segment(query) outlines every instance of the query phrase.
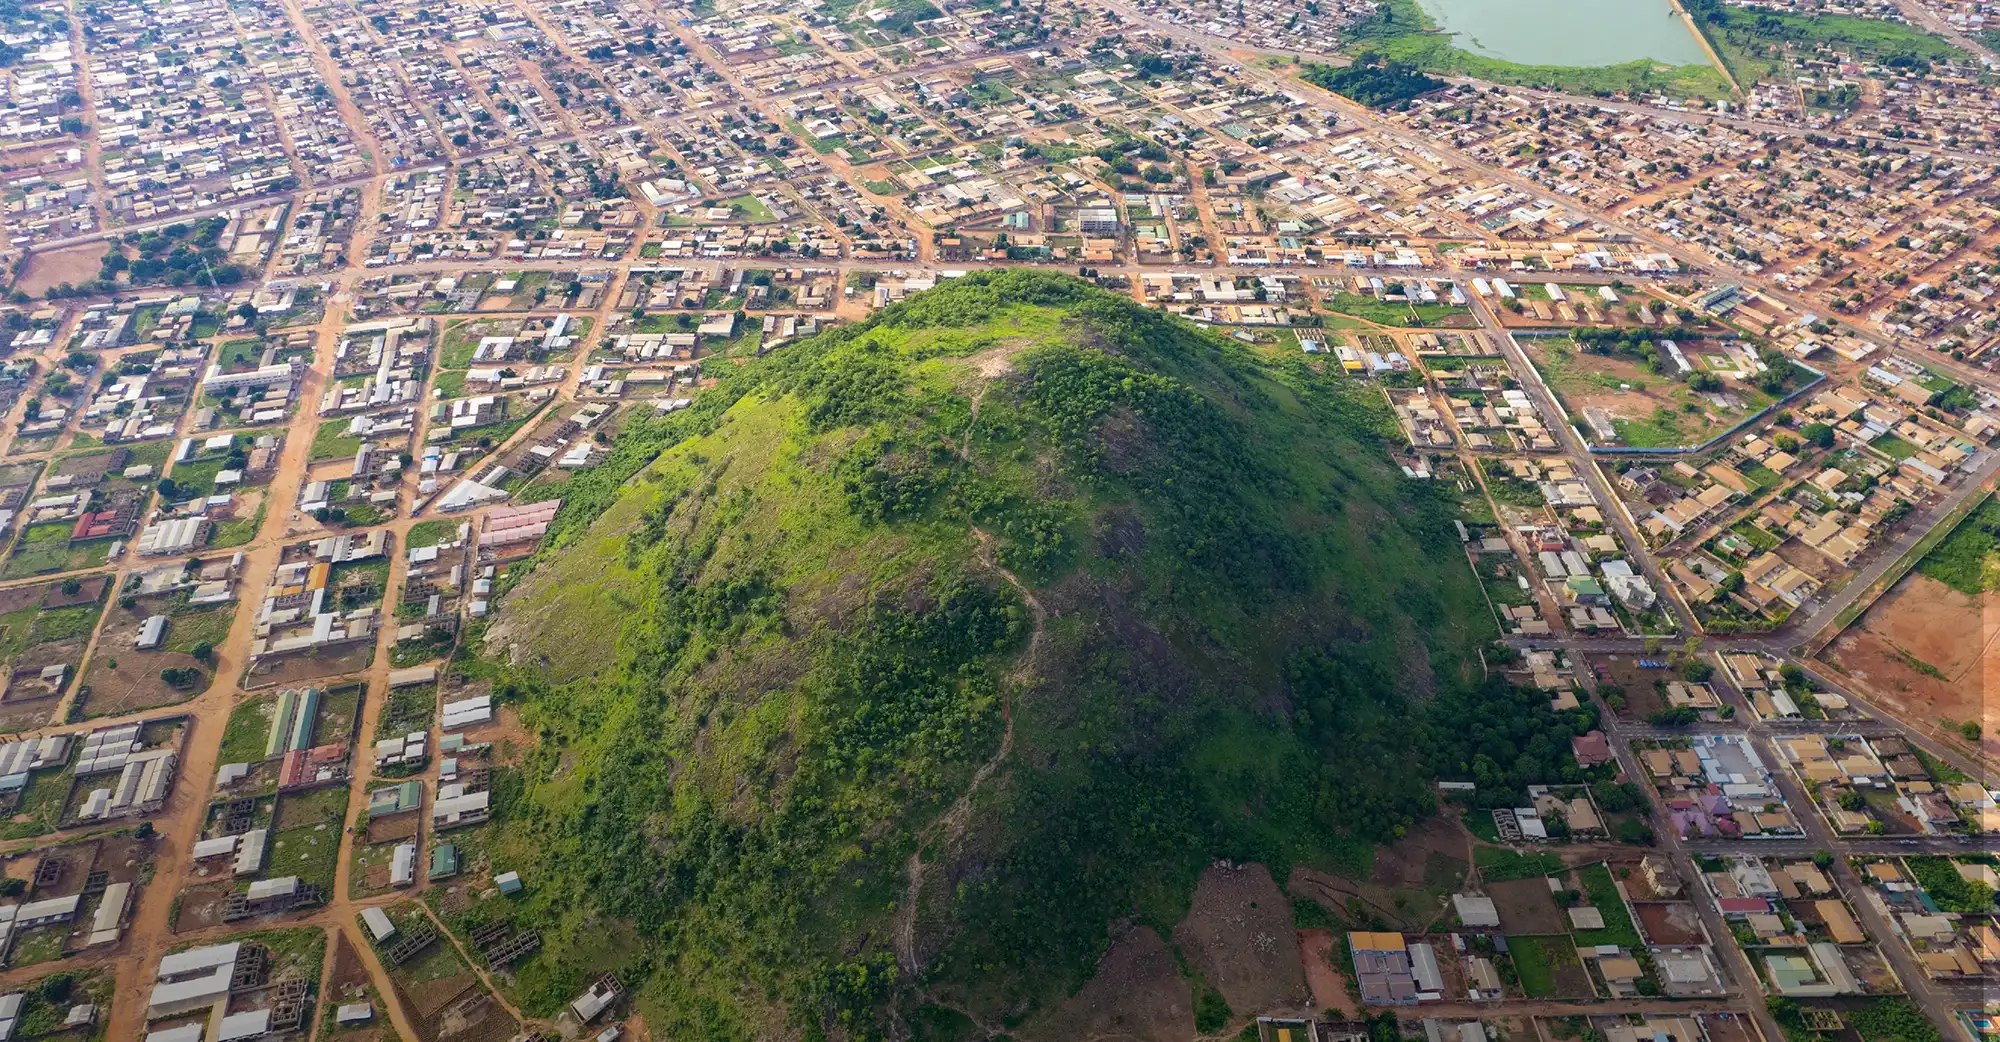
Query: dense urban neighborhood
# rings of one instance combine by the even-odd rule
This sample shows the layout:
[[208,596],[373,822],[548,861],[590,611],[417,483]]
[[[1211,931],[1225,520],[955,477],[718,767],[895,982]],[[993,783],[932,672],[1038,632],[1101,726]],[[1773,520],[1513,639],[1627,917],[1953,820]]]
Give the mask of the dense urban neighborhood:
[[[1436,24],[1429,0],[710,0],[688,7],[619,0],[0,0],[0,979],[0,1042],[810,1038],[1529,1042],[1996,1042],[2000,1031],[2000,652],[2000,57],[1995,0],[1672,0],[1655,20],[1694,56],[1574,68],[1493,57]],[[1210,861],[1189,896],[1132,901],[1073,946],[1089,954],[1053,1001],[997,997],[945,980],[1003,962],[948,961],[939,903],[986,885],[963,833],[1015,730],[923,739],[998,750],[975,770],[895,782],[940,823],[905,847],[857,826],[842,865],[894,849],[908,879],[837,878],[891,925],[794,993],[745,975],[733,987],[794,1013],[744,1024],[690,983],[735,957],[648,956],[655,935],[754,930],[723,918],[637,925],[551,899],[575,821],[528,818],[601,783],[513,671],[598,677],[649,616],[608,581],[591,612],[526,585],[558,551],[598,553],[605,576],[696,530],[659,511],[606,512],[619,488],[651,485],[749,526],[725,470],[645,470],[669,442],[731,422],[761,437],[736,376],[847,332],[871,337],[957,288],[996,285],[1026,269],[1151,314],[1211,349],[1332,395],[1397,488],[1443,516],[1435,556],[1473,593],[1478,673],[1516,721],[1460,720],[1484,745],[1427,768],[1417,814],[1327,844],[1353,856]],[[1063,612],[1047,563],[973,530],[1033,655]],[[1056,336],[1058,323],[1020,302],[916,349],[1008,377],[1010,339]],[[680,624],[779,634],[754,575]],[[837,486],[885,519],[931,495],[915,465]],[[742,707],[764,730],[713,756],[786,761],[783,711]],[[719,643],[697,650],[760,695],[805,667],[751,669]],[[840,382],[814,435],[865,412],[880,382]],[[1257,708],[1304,731],[1333,711],[1304,697]],[[929,445],[932,468],[971,458],[977,394],[956,440]],[[729,887],[693,870],[633,886],[706,895]],[[1161,537],[1134,522],[1074,536],[1103,548]],[[1097,636],[1153,654],[1203,638]],[[1310,830],[1314,807],[1257,807]],[[888,627],[873,601],[841,625]],[[680,856],[665,828],[630,841]],[[1104,466],[1145,454],[1106,437]],[[747,781],[729,814],[766,809]],[[623,556],[592,541],[615,520]],[[1386,678],[1435,693],[1437,676]]]

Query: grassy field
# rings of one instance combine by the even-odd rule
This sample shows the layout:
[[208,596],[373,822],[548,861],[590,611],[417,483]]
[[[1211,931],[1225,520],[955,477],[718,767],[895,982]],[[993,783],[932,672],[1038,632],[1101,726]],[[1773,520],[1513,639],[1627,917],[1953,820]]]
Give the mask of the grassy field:
[[1635,448],[1674,448],[1701,444],[1748,418],[1771,403],[1771,397],[1742,381],[1731,381],[1726,389],[1743,407],[1733,408],[1697,394],[1686,384],[1646,370],[1627,356],[1598,354],[1581,350],[1575,341],[1565,337],[1522,338],[1525,353],[1585,431],[1591,429],[1580,413],[1587,407],[1603,408],[1611,418],[1621,444]]
[[277,696],[273,694],[251,699],[234,706],[226,723],[217,762],[224,763],[253,763],[263,759],[269,737]]
[[251,541],[261,529],[266,516],[267,504],[260,501],[257,509],[252,516],[235,518],[216,524],[208,545],[212,549],[227,549],[243,545]]
[[1918,561],[1917,571],[1969,596],[1978,596],[1983,590],[1993,588],[1996,576],[1993,564],[1995,547],[2000,545],[2000,499],[1988,497],[1979,507],[1968,515]]
[[1337,313],[1385,326],[1400,327],[1435,326],[1451,316],[1467,314],[1469,309],[1445,304],[1397,303],[1349,292],[1340,292],[1329,297],[1323,302],[1327,308]]
[[351,457],[359,450],[362,438],[347,433],[351,422],[346,417],[325,421],[317,428],[311,447],[310,462],[314,462]]
[[1575,960],[1574,947],[1566,936],[1508,936],[1508,947],[1523,991],[1530,998],[1556,997],[1559,993],[1555,971],[1557,959]]
[[445,519],[433,519],[413,524],[406,533],[404,539],[407,548],[414,549],[437,545],[454,538],[461,522]]
[[1475,852],[1475,860],[1483,879],[1488,882],[1500,882],[1546,875],[1560,870],[1564,867],[1560,858],[1551,854],[1519,854],[1507,849],[1495,847],[1478,847]]
[[0,578],[17,578],[96,567],[107,562],[112,540],[103,539],[72,543],[69,538],[73,526],[67,522],[54,522],[27,527],[23,530],[4,568],[0,568]]
[[1580,869],[1578,873],[1591,903],[1602,915],[1605,925],[1601,930],[1574,930],[1575,942],[1580,946],[1614,944],[1633,951],[1643,944],[1637,930],[1621,898],[1614,880],[1608,868],[1601,863]]

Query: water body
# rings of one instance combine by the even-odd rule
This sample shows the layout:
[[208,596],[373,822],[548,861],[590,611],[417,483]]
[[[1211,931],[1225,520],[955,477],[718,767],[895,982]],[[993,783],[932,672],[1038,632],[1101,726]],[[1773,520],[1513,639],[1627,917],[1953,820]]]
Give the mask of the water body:
[[1707,64],[1706,56],[1683,20],[1674,14],[1669,0],[1417,0],[1426,14],[1443,30],[1453,35],[1455,45],[1472,53],[1522,64],[1573,67],[1610,66],[1647,58],[1670,65]]

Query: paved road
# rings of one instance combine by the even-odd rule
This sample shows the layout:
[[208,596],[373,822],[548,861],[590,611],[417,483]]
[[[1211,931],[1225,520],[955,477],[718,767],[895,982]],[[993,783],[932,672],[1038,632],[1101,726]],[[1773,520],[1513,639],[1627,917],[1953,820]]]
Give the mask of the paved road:
[[1692,618],[1678,601],[1656,560],[1648,552],[1622,503],[1571,424],[1565,420],[1565,411],[1532,363],[1481,296],[1470,293],[1469,304],[1483,327],[1499,342],[1508,361],[1541,410],[1544,422],[1575,465],[1573,469],[1588,483],[1599,504],[1605,504],[1604,515],[1659,596],[1659,603],[1666,608],[1681,633],[1699,632]]

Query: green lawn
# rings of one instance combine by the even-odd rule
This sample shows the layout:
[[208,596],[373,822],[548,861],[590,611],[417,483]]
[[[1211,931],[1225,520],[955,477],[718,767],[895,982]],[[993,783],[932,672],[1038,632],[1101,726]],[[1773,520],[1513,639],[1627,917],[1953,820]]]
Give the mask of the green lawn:
[[255,337],[228,341],[222,344],[216,361],[224,370],[229,371],[254,367],[262,352],[262,341]]
[[762,201],[752,194],[746,194],[729,200],[723,204],[730,208],[736,218],[753,223],[767,223],[777,220],[776,215]]
[[170,620],[166,641],[162,649],[171,653],[191,654],[196,645],[205,643],[212,647],[220,646],[226,639],[235,615],[233,605],[199,611],[189,611],[174,614]]
[[168,476],[175,484],[175,501],[204,498],[214,493],[216,476],[225,468],[226,458],[176,464]]
[[1917,569],[1926,575],[1970,596],[1977,596],[1988,583],[1987,572],[1996,547],[2000,545],[2000,499],[1987,498],[1918,561]]
[[1872,442],[1872,447],[1898,461],[1911,458],[1920,451],[1918,447],[1895,435],[1889,434],[1881,437]]

